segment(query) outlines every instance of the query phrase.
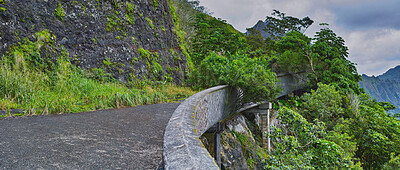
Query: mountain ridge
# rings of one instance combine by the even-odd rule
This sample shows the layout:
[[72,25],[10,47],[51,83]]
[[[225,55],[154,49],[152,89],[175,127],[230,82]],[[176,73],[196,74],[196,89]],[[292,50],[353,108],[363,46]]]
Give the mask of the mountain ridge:
[[393,68],[390,68],[388,71],[383,74],[378,76],[378,78],[382,79],[383,80],[395,80],[400,82],[400,65],[397,66]]
[[367,93],[373,98],[374,98],[378,101],[383,102],[389,102],[396,106],[397,108],[393,110],[389,111],[389,113],[400,113],[400,65],[390,69],[383,74],[376,77],[374,76],[368,76],[364,74],[362,76],[362,80],[360,83],[359,81],[360,87],[364,88]]
[[271,35],[263,29],[266,27],[266,23],[261,20],[260,20],[252,27],[247,29],[246,33],[244,34],[248,35],[251,34],[249,30],[250,29],[254,29],[260,31],[262,36],[265,38],[269,37]]

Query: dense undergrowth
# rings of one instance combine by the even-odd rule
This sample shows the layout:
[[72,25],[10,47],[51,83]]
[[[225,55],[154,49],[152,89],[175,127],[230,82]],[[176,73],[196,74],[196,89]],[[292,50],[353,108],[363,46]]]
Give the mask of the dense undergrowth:
[[140,105],[177,101],[185,98],[195,93],[189,88],[179,87],[166,82],[158,82],[142,80],[133,80],[124,84],[114,79],[100,68],[89,70],[83,70],[71,64],[68,58],[68,53],[66,49],[55,44],[55,36],[51,34],[47,29],[36,33],[36,41],[31,42],[28,38],[23,40],[18,44],[14,45],[2,58],[0,65],[0,110],[21,109],[26,111],[20,115],[48,114],[59,113],[72,113]]

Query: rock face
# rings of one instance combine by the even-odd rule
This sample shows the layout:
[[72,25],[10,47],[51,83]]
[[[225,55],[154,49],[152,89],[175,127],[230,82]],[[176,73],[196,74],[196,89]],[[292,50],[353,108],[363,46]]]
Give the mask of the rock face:
[[126,81],[128,77],[145,77],[157,80],[172,78],[176,82],[181,82],[186,65],[186,58],[182,53],[174,31],[174,27],[170,10],[167,0],[77,0],[73,1],[41,0],[5,0],[3,4],[0,3],[0,56],[4,54],[13,46],[25,38],[34,40],[35,33],[46,29],[56,36],[56,43],[65,47],[68,51],[72,63],[84,69],[101,68],[111,73],[121,81]]
[[237,115],[233,117],[233,118],[226,122],[226,128],[221,134],[221,155],[222,169],[263,169],[263,159],[266,159],[267,155],[265,150],[261,147],[259,142],[261,137],[260,131],[261,132],[260,128],[256,124],[255,119],[249,119],[242,115]]

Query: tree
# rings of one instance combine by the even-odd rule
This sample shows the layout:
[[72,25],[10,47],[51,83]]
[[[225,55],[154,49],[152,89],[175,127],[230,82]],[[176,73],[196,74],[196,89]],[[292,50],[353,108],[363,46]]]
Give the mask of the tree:
[[276,43],[277,51],[280,55],[278,59],[278,63],[281,67],[283,72],[290,72],[307,71],[313,74],[317,82],[317,76],[316,75],[314,63],[316,59],[316,55],[311,51],[311,39],[305,35],[297,31],[292,31],[288,33],[283,38]]
[[199,65],[202,60],[211,52],[217,53],[221,55],[224,55],[229,53],[232,54],[236,53],[239,49],[245,49],[247,45],[246,40],[243,34],[234,29],[231,25],[227,24],[226,21],[220,20],[203,13],[200,13],[195,16],[195,21],[194,25],[195,31],[195,36],[192,42],[192,49],[193,61],[195,65]]
[[303,19],[299,19],[291,16],[286,16],[286,14],[274,9],[272,13],[273,17],[269,16],[267,16],[265,21],[266,25],[265,29],[264,30],[270,34],[273,40],[277,40],[276,41],[285,36],[285,34],[292,31],[296,31],[304,33],[307,29],[310,26],[315,22],[308,17],[304,17]]
[[314,64],[315,68],[316,83],[321,82],[325,84],[331,84],[338,88],[342,89],[343,93],[353,93],[360,94],[362,91],[357,82],[361,81],[361,77],[358,73],[354,63],[347,60],[348,56],[348,49],[345,45],[342,37],[336,35],[332,30],[326,27],[316,33],[314,40],[315,42],[312,46],[311,50],[315,55],[316,60],[318,63]]
[[391,153],[400,154],[400,122],[396,119],[388,116],[385,111],[383,107],[379,105],[379,103],[375,101],[370,99],[369,95],[365,94],[361,94],[360,99],[359,114],[354,114],[350,121],[350,125],[351,129],[350,133],[354,136],[354,141],[357,142],[358,149],[355,155],[361,162],[365,168],[381,169],[383,164],[391,160]]
[[246,36],[247,42],[252,50],[254,51],[259,49],[266,50],[266,44],[260,30],[257,30],[253,28],[248,28],[247,30],[249,34]]
[[282,121],[280,126],[274,126],[272,129],[273,133],[270,136],[274,142],[275,149],[266,161],[265,169],[329,169],[333,167],[335,168],[342,169],[358,168],[346,154],[344,150],[337,144],[331,141],[324,139],[326,135],[324,124],[320,122],[310,123],[298,113],[288,108],[284,107],[278,110],[278,119]]
[[303,112],[307,113],[306,116],[308,120],[312,121],[316,119],[322,121],[328,126],[328,130],[331,130],[336,123],[336,121],[344,112],[343,108],[341,107],[342,97],[338,91],[333,86],[320,83],[319,82],[317,91],[312,90],[311,93],[306,93],[301,97],[304,101],[304,108]]

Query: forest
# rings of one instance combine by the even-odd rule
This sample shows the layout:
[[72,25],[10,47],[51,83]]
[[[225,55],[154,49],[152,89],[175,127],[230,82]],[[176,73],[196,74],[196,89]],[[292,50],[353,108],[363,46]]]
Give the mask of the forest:
[[[178,17],[174,18],[177,25],[177,32],[182,38],[182,44],[186,46],[190,55],[187,85],[195,89],[201,89],[223,84],[227,84],[241,89],[244,94],[243,102],[255,102],[265,100],[273,100],[283,127],[274,127],[270,136],[276,143],[274,150],[264,161],[266,169],[400,169],[400,122],[394,117],[390,116],[385,112],[395,109],[394,105],[387,102],[378,102],[370,97],[358,84],[361,78],[356,69],[355,64],[348,60],[349,53],[344,40],[331,29],[327,23],[319,24],[323,27],[312,37],[308,37],[303,33],[315,22],[309,17],[300,18],[289,16],[278,10],[273,10],[271,16],[266,17],[264,30],[271,36],[264,38],[259,30],[249,28],[246,35],[236,30],[224,20],[212,17],[204,7],[199,6],[199,1],[173,0]],[[305,70],[307,74],[308,86],[293,96],[274,100],[280,87],[276,87],[276,73],[293,73]]]

